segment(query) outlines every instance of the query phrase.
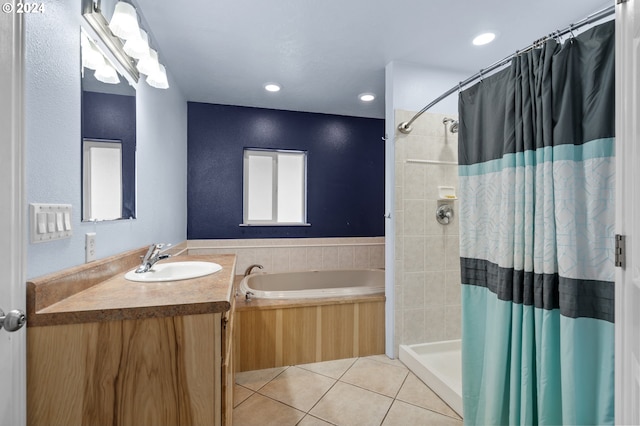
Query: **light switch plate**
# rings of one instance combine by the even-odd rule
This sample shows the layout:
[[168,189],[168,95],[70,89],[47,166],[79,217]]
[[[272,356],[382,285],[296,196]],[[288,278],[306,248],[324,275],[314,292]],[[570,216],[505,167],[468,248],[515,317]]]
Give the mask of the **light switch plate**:
[[[60,228],[61,223],[60,220],[62,218],[71,217],[72,205],[68,204],[50,204],[30,203],[30,225],[31,243],[37,243],[72,237],[72,231],[69,220],[69,226],[62,230]],[[40,227],[38,222],[40,218]]]

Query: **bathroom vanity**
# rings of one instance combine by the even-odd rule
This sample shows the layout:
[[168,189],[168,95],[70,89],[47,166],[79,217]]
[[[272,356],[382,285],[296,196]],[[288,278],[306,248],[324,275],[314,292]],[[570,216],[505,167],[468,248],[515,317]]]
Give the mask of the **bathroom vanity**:
[[232,290],[235,271],[235,255],[181,256],[162,261],[205,261],[218,263],[223,269],[214,274],[188,280],[144,283],[125,280],[124,274],[138,265],[145,250],[141,249],[53,274],[28,282],[27,297],[28,318],[27,339],[27,424],[32,425],[198,425],[230,425],[233,402],[232,316],[234,311]]

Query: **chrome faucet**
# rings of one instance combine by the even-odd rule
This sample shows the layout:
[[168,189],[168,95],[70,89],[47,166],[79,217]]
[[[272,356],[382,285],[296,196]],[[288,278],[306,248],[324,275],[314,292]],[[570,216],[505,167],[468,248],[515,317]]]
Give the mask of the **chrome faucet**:
[[160,260],[165,259],[172,256],[169,254],[161,254],[161,249],[165,247],[169,248],[170,244],[166,245],[162,243],[157,243],[151,244],[147,252],[143,258],[141,264],[135,271],[137,273],[144,273],[149,271],[153,266],[156,263]]
[[244,275],[245,277],[251,274],[254,268],[263,269],[263,266],[259,264],[253,264],[246,269]]

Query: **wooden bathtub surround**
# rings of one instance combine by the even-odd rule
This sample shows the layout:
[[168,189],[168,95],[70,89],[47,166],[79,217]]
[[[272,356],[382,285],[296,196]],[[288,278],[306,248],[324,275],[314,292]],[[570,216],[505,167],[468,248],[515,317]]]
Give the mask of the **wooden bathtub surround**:
[[235,312],[235,354],[236,372],[247,371],[284,366],[379,354],[384,353],[385,333],[384,315],[385,295],[372,295],[354,297],[288,300],[276,300],[254,299],[248,303],[238,296]]
[[[165,283],[135,283],[124,280],[123,274],[139,264],[138,254],[133,266],[120,258],[115,260],[127,266],[109,266],[120,270],[116,275],[88,286],[79,285],[83,290],[51,303],[39,303],[38,296],[42,294],[59,294],[45,276],[29,283],[33,306],[41,306],[40,310],[29,314],[36,322],[27,323],[27,424],[34,425],[231,425],[233,369],[232,344],[234,255],[196,256],[180,256],[174,260],[196,260],[217,262],[223,266],[223,270],[215,274],[190,280]],[[83,278],[64,272],[50,275],[61,286],[69,285],[62,277],[71,282],[81,283]],[[91,274],[82,267],[77,267],[79,274]],[[46,287],[48,292],[38,292]]]

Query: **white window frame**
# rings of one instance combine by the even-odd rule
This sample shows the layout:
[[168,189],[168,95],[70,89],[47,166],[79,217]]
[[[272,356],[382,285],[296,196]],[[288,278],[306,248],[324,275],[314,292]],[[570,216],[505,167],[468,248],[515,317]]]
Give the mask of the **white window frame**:
[[[123,187],[122,182],[123,178],[122,161],[123,150],[122,141],[118,140],[108,140],[84,138],[83,143],[83,221],[117,220],[122,218],[123,194]],[[94,186],[96,177],[93,169],[94,149],[109,150],[116,151],[118,157],[117,168],[109,179],[111,192],[106,196],[119,200],[114,215],[105,215],[96,212],[96,205],[103,204],[105,195],[94,192]]]
[[[307,152],[299,150],[268,149],[256,148],[245,148],[243,155],[243,223],[239,226],[311,226],[307,221]],[[302,221],[298,222],[286,222],[278,221],[278,158],[280,154],[295,154],[303,156],[303,177],[302,210],[303,214]],[[262,156],[272,158],[272,208],[272,215],[270,220],[249,220],[248,215],[249,195],[249,171],[248,161],[250,156]]]

